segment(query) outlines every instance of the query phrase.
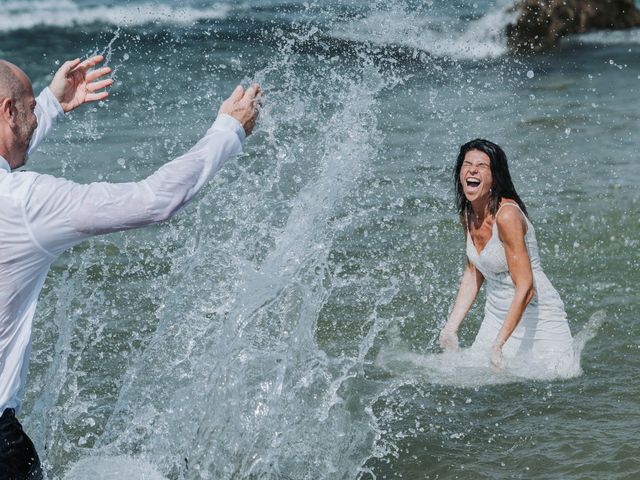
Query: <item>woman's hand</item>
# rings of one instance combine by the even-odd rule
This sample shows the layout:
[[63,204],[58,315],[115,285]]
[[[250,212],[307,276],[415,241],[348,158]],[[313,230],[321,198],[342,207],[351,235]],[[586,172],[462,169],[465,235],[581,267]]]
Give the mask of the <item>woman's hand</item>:
[[490,352],[490,363],[491,367],[494,372],[499,372],[504,371],[506,367],[506,363],[502,351],[502,346],[496,343],[491,347]]
[[446,351],[457,351],[459,348],[458,337],[456,331],[452,329],[445,326],[440,333],[439,338],[439,343],[442,348]]

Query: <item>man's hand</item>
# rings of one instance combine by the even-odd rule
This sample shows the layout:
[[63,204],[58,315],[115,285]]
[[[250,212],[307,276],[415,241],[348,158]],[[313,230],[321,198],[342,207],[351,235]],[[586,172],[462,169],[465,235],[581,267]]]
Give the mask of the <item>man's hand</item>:
[[84,104],[105,99],[109,94],[107,91],[97,92],[114,84],[111,78],[102,79],[112,71],[109,67],[105,67],[94,70],[89,70],[104,60],[103,55],[97,55],[81,62],[81,60],[77,59],[65,62],[56,73],[49,87],[61,105],[65,113],[70,111]]
[[259,84],[254,84],[245,91],[241,85],[237,86],[229,98],[223,102],[219,110],[218,114],[227,114],[239,121],[242,125],[247,136],[251,134],[256,123],[260,101],[261,90]]

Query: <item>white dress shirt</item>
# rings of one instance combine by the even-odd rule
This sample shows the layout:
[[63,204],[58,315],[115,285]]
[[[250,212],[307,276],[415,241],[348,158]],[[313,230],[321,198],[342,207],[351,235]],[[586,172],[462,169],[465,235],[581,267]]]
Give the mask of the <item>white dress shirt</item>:
[[[31,346],[32,323],[38,297],[51,264],[65,250],[91,236],[139,227],[161,221],[170,217],[189,201],[219,169],[230,156],[241,153],[245,133],[240,123],[228,115],[220,114],[203,138],[185,154],[164,165],[149,177],[137,183],[108,183],[104,182],[82,185],[63,179],[32,172],[12,172],[7,161],[0,156],[0,415],[7,407],[19,410],[25,385]],[[64,111],[48,87],[38,96],[36,111],[38,125],[28,151],[33,151],[51,130],[55,120]]]

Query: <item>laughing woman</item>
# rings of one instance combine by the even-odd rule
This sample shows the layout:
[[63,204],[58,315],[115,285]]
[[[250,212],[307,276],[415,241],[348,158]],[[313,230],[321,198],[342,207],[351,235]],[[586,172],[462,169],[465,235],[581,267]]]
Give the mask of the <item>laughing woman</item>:
[[527,217],[526,207],[516,192],[509,172],[505,153],[499,146],[486,140],[477,139],[462,145],[455,167],[456,202],[466,240],[467,262],[453,308],[439,338],[440,344],[445,350],[458,349],[457,330],[474,302],[482,285],[486,283],[486,302],[483,321],[471,349],[488,352],[492,368],[500,370],[505,368],[505,359],[528,351],[547,368],[561,372],[573,350],[573,343],[562,301],[541,268],[537,244],[533,227]]

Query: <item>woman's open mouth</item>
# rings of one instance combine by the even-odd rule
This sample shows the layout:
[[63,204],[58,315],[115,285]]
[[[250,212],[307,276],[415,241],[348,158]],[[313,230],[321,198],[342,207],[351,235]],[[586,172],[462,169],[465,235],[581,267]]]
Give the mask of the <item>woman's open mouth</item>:
[[478,190],[480,186],[481,182],[478,178],[470,177],[465,180],[467,189],[467,191],[472,192],[474,192]]

